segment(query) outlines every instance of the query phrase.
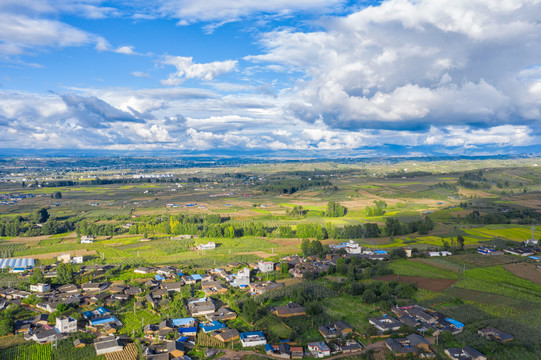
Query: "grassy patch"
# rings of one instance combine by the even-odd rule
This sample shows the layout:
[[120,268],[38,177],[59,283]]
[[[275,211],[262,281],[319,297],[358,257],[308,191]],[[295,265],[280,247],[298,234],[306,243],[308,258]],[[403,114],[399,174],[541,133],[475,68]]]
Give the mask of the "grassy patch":
[[465,278],[456,283],[455,286],[461,288],[489,293],[499,294],[514,299],[525,300],[533,302],[541,303],[541,286],[538,285],[528,280],[522,279],[516,276],[499,266],[479,268],[468,270],[464,273]]
[[343,320],[358,330],[366,327],[371,313],[373,310],[372,306],[366,304],[358,297],[350,295],[342,295],[338,297],[326,298],[323,302],[324,310],[327,315],[337,320]]
[[405,260],[401,260],[392,262],[388,265],[396,274],[410,276],[415,276],[431,278],[458,279],[459,275],[455,272],[432,266],[427,264]]
[[123,314],[119,315],[119,319],[125,324],[120,328],[119,333],[124,334],[131,335],[135,329],[136,332],[143,329],[144,325],[149,324],[153,324],[158,322],[161,320],[161,316],[147,309],[137,311],[134,315],[133,311],[129,311]]

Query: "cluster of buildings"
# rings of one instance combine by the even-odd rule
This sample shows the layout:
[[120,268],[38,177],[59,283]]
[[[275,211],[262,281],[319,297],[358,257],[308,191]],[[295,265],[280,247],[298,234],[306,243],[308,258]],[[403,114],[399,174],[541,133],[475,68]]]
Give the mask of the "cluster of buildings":
[[[395,317],[386,315],[380,317],[368,319],[370,323],[379,331],[380,335],[392,333],[400,330],[404,326],[415,329],[417,332],[404,337],[389,337],[385,340],[385,344],[388,349],[397,356],[401,357],[406,356],[414,356],[418,358],[432,358],[436,356],[430,347],[432,343],[426,338],[420,335],[429,332],[436,336],[444,332],[449,332],[454,335],[462,332],[464,328],[464,324],[456,320],[445,316],[439,312],[416,305],[401,307],[393,307],[391,310]],[[457,360],[486,360],[487,358],[481,353],[470,346],[462,348],[450,348],[445,350],[445,354],[452,359]],[[479,335],[488,339],[492,339],[504,343],[514,340],[512,335],[491,327],[486,327],[478,331]]]
[[[537,253],[541,253],[541,249],[539,248],[529,246],[509,248],[503,249],[503,252],[490,247],[484,246],[480,246],[477,250],[478,253],[485,256],[503,255],[504,253],[523,257],[527,257],[531,260],[537,262],[541,262],[541,256],[537,255]],[[528,242],[532,240],[533,239],[527,240],[526,245],[528,245]],[[537,245],[537,240],[535,240],[535,245]],[[531,242],[530,245],[534,245]]]
[[57,257],[57,260],[60,262],[67,264],[82,264],[83,262],[83,256],[71,256],[71,254],[67,253],[68,254],[62,253],[61,255]]
[[361,246],[356,242],[352,240],[337,245],[333,244],[329,245],[330,248],[333,253],[338,253],[342,248],[348,254],[350,255],[373,260],[385,260],[389,258],[388,252],[384,250],[377,250],[366,248],[363,250]]
[[9,193],[4,193],[6,194],[0,194],[0,205],[6,205],[10,206],[18,204],[18,202],[23,200],[27,198],[34,198],[34,195],[32,194]]
[[512,248],[504,249],[503,251],[508,254],[525,257],[529,257],[534,255],[535,253],[540,252],[541,252],[541,249],[534,248],[528,247],[515,247],[517,248]]

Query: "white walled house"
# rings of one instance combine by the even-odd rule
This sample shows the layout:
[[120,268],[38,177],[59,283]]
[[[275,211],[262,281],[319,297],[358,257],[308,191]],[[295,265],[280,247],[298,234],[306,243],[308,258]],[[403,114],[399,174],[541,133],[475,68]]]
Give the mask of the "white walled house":
[[83,244],[92,244],[94,241],[94,237],[92,236],[82,236],[81,239],[80,243]]
[[71,317],[57,317],[56,320],[55,328],[61,333],[72,333],[77,331],[77,320]]
[[269,262],[259,261],[258,264],[258,269],[262,272],[264,273],[273,271],[274,269],[274,262],[268,261]]
[[49,284],[37,283],[39,284],[30,285],[30,291],[34,292],[38,292],[43,293],[51,290],[51,288]]
[[209,242],[206,244],[200,244],[198,247],[199,250],[215,249],[216,248],[216,244],[213,242]]

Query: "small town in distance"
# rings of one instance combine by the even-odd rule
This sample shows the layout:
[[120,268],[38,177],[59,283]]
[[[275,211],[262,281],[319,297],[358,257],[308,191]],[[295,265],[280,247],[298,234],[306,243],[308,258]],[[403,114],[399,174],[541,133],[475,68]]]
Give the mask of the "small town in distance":
[[[0,228],[0,358],[27,356],[58,359],[299,359],[303,358],[386,359],[493,359],[536,358],[541,350],[538,336],[541,287],[540,210],[541,179],[535,159],[522,159],[518,165],[499,159],[461,160],[462,171],[446,170],[446,161],[402,161],[386,163],[279,163],[139,171],[135,174],[105,173],[89,168],[59,173],[32,162],[3,176]],[[42,160],[49,166],[63,160]]]

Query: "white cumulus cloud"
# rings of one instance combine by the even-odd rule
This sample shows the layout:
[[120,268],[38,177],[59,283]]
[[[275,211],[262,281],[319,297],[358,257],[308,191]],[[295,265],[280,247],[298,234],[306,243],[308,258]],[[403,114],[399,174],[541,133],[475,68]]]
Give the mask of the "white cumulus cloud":
[[282,66],[304,73],[305,77],[296,85],[298,97],[289,107],[289,112],[310,123],[321,119],[331,127],[349,129],[427,130],[432,126],[459,126],[492,127],[504,124],[522,125],[531,124],[531,120],[540,120],[541,98],[536,86],[529,81],[537,71],[524,71],[541,64],[541,2],[522,0],[496,2],[489,0],[456,0],[451,6],[445,0],[387,0],[376,6],[367,7],[344,17],[329,18],[320,22],[324,30],[309,32],[287,29],[264,34],[260,41],[266,49],[264,53],[246,57],[248,61]]
[[236,60],[217,61],[206,63],[194,63],[192,57],[170,56],[166,56],[161,63],[176,66],[177,71],[169,75],[168,79],[161,81],[162,85],[171,86],[179,85],[186,79],[199,79],[209,81],[220,75],[227,73],[235,69],[237,62]]

